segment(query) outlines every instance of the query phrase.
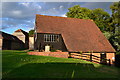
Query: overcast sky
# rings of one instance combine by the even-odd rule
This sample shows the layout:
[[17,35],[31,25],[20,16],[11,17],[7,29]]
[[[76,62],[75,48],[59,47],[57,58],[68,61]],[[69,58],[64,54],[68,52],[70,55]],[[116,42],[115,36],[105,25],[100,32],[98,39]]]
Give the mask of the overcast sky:
[[32,29],[34,29],[35,17],[36,14],[46,15],[55,16],[60,16],[65,17],[66,12],[68,12],[68,8],[69,8],[75,5],[80,5],[81,7],[85,7],[91,9],[99,8],[103,8],[106,11],[111,14],[111,9],[110,11],[109,6],[113,3],[111,2],[2,2],[2,10],[1,9],[2,13],[0,11],[0,15],[1,13],[2,15],[2,18],[0,18],[0,22],[1,20],[2,22],[1,30],[7,33],[11,33],[10,34],[14,32],[14,31],[18,29],[22,29],[26,31],[28,31]]

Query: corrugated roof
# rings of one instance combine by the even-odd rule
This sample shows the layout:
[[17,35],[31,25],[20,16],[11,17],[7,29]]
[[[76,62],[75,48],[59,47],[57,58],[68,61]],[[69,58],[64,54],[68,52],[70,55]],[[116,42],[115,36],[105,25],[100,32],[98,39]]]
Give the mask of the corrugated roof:
[[96,25],[94,22],[94,21],[86,19],[80,19],[72,18],[58,17],[48,16],[38,15],[37,13],[36,18],[36,32],[39,33],[57,33],[62,35],[63,39],[68,50],[68,51],[75,52],[81,51],[86,52],[92,51],[97,52],[115,52],[114,48],[113,48],[109,42],[105,37],[100,30]]

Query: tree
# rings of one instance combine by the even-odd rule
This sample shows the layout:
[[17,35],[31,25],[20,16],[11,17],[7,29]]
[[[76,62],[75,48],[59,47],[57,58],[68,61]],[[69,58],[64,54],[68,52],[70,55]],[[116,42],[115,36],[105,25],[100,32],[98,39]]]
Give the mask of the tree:
[[109,31],[110,25],[109,26],[110,22],[109,23],[110,19],[110,15],[102,9],[100,8],[96,8],[98,9],[94,9],[92,10],[91,19],[93,19],[96,24],[100,29],[103,33],[104,32]]
[[117,2],[113,3],[110,7],[110,8],[112,11],[111,24],[114,28],[115,30],[116,27],[120,27],[120,2]]
[[70,8],[68,8],[69,12],[67,12],[66,16],[69,17],[73,18],[86,19],[90,19],[90,17],[89,17],[91,13],[91,10],[86,8],[83,8],[78,5],[76,5]]
[[80,7],[79,5],[76,5],[70,8],[67,9],[69,10],[66,15],[68,17],[74,18],[85,19],[90,19],[94,20],[94,21],[99,28],[100,28],[102,32],[110,30],[109,29],[109,21],[110,15],[102,9],[100,8],[92,10],[91,10],[87,8]]
[[35,30],[34,31],[33,29],[29,31],[29,36],[33,35]]
[[120,2],[116,2],[114,3],[110,6],[111,11],[112,10],[111,22],[110,26],[111,24],[112,28],[111,31],[112,35],[109,39],[110,42],[116,50],[118,52],[119,52],[120,55]]

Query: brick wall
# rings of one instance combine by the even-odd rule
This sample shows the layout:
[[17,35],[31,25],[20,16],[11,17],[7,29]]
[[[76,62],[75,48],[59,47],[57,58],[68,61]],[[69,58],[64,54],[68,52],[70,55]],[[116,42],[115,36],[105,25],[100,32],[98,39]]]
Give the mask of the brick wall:
[[111,61],[111,63],[112,65],[115,60],[111,58],[113,58],[114,57],[115,59],[115,53],[106,53],[107,60],[108,59],[112,60]]
[[[69,55],[68,52],[28,52],[29,55],[53,56],[52,57],[61,57],[61,58],[68,58]],[[111,60],[111,64],[113,64],[113,62],[112,62],[112,57],[115,57],[115,54],[114,53],[106,53],[106,58]],[[73,58],[81,58],[80,56],[75,56],[76,55],[76,53],[72,53],[72,54],[75,54],[75,55],[71,55],[71,57],[73,57]],[[95,56],[101,57],[100,53],[92,53],[92,55],[95,55]],[[90,59],[89,55],[83,55],[86,56],[86,57],[82,57],[82,59]],[[82,55],[82,54],[90,54],[90,53],[82,53],[82,54],[79,54],[79,55]],[[92,60],[94,60],[95,61],[96,59],[94,59],[94,57],[92,57]],[[97,58],[99,62],[100,61],[100,58]],[[78,55],[78,54],[77,54]],[[87,57],[88,56],[88,57]]]
[[[70,53],[72,54],[71,57],[76,58],[80,58],[86,60],[90,60],[90,53],[84,53],[80,54],[76,53]],[[97,62],[99,62],[100,64],[101,59],[100,58],[96,58],[99,57],[101,57],[101,53],[91,53],[93,54],[91,55],[98,56],[96,57],[94,57],[92,56],[92,61]],[[106,59],[110,59],[111,64],[113,64],[113,61],[116,61],[111,58],[115,57],[115,54],[113,53],[106,53]],[[108,61],[107,62],[108,64]]]
[[57,57],[64,58],[68,58],[68,52],[28,52],[29,55],[35,55],[48,56]]

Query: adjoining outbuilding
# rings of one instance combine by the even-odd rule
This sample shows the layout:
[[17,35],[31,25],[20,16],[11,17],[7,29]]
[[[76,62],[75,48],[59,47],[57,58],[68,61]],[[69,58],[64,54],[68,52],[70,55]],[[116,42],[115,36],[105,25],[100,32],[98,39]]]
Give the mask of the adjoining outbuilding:
[[24,43],[15,36],[8,34],[4,32],[0,31],[0,49],[3,50],[11,50],[24,49]]
[[28,33],[21,29],[16,30],[13,34],[10,34],[0,31],[0,49],[3,50],[14,50],[27,49],[29,48],[29,37]]
[[16,37],[24,43],[24,48],[27,49],[29,48],[29,37],[28,33],[21,29],[19,29],[15,31],[12,35],[16,36]]
[[95,55],[103,58],[110,59],[112,62],[112,57],[115,57],[115,51],[114,49],[106,38],[102,33],[100,30],[92,20],[86,19],[67,18],[63,17],[50,16],[38,15],[37,13],[36,18],[35,26],[34,43],[34,49],[36,50],[43,51],[45,50],[45,46],[48,45],[50,46],[50,50],[60,50],[64,52],[74,53],[82,52],[82,54],[86,53],[90,54],[92,51],[92,55]]

